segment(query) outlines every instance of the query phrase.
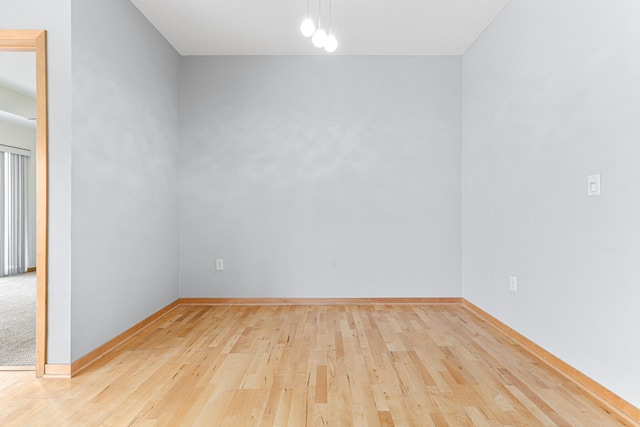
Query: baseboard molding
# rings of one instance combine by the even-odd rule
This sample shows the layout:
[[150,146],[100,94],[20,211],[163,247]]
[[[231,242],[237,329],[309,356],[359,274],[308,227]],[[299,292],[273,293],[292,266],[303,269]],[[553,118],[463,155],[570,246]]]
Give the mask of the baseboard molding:
[[462,298],[180,298],[179,303],[183,305],[363,305],[414,304],[462,304]]
[[67,364],[45,364],[44,376],[48,378],[71,378],[71,365]]
[[143,329],[180,305],[179,299],[161,309],[111,340],[80,358],[71,364],[70,375],[74,376],[84,369],[110,352],[119,347]]
[[29,267],[26,272],[28,273],[31,272],[36,272],[36,267]]
[[533,355],[561,374],[574,382],[591,395],[617,411],[621,415],[625,416],[636,422],[640,422],[640,409],[636,407],[627,401],[570,365],[554,355],[491,315],[467,300],[463,299],[462,305],[472,313],[493,326],[500,331],[515,341]]

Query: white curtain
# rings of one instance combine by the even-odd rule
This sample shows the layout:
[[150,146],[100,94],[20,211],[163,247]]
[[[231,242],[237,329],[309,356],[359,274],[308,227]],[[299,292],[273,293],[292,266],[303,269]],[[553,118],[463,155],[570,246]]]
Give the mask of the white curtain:
[[0,273],[0,277],[24,273],[27,269],[27,179],[28,157],[23,155],[0,151]]

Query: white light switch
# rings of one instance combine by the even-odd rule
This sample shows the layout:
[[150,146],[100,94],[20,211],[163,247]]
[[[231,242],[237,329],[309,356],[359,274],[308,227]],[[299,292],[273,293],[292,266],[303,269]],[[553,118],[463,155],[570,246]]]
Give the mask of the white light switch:
[[217,271],[221,271],[224,270],[224,263],[223,259],[216,259],[216,269]]
[[589,175],[588,178],[588,197],[593,197],[600,196],[601,192],[600,187],[600,174],[595,174],[593,175]]

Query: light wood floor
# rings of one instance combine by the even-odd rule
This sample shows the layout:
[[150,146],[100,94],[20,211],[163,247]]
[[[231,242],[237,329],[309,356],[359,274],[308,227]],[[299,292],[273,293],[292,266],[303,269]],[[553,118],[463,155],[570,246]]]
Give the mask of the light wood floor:
[[380,426],[500,426],[505,425],[612,426],[633,425],[607,412],[606,407],[584,394],[577,386],[552,371],[503,335],[459,305],[365,305],[357,306],[179,306],[109,356],[71,379],[34,379],[32,373],[0,372],[0,425],[67,426],[187,426],[192,425],[215,426]]

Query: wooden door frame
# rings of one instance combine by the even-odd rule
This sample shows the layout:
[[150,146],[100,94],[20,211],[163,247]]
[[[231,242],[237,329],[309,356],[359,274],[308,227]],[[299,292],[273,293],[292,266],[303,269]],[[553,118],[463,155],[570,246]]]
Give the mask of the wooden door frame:
[[12,51],[35,52],[36,58],[36,99],[37,117],[36,128],[37,142],[36,146],[37,164],[37,255],[36,268],[37,286],[36,331],[36,377],[43,377],[45,372],[47,340],[47,317],[48,217],[48,109],[47,86],[47,57],[46,30],[0,30],[0,51]]

